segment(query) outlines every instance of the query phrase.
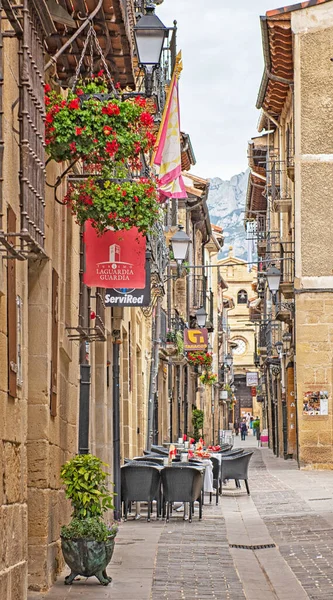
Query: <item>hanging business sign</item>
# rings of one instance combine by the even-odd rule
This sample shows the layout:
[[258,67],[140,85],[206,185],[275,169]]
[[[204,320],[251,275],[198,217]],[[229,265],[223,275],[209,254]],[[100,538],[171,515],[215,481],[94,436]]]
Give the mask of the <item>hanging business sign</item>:
[[84,283],[90,287],[95,287],[119,289],[144,289],[146,284],[145,262],[146,246],[146,239],[135,227],[129,230],[115,231],[108,230],[104,234],[99,236],[93,226],[87,221],[84,234],[85,254],[85,260]]
[[193,351],[206,350],[208,345],[208,329],[204,328],[196,329],[184,329],[184,351]]
[[258,381],[258,372],[247,372],[246,375],[246,386],[251,387],[257,387],[259,382]]
[[145,288],[141,289],[134,288],[110,289],[111,288],[106,289],[105,300],[105,306],[108,307],[116,306],[131,307],[145,307],[150,305],[151,298],[150,275],[150,263],[147,259],[146,266],[146,283]]

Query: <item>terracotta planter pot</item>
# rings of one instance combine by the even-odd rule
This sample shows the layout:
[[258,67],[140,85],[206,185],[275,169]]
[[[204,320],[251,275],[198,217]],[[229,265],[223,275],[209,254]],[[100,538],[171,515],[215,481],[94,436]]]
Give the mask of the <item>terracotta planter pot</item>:
[[65,579],[65,585],[71,585],[76,577],[79,575],[86,577],[95,576],[103,586],[107,586],[113,579],[107,575],[106,568],[111,560],[113,554],[115,541],[114,537],[110,537],[106,542],[100,542],[84,539],[78,539],[72,540],[61,538],[61,546],[65,562],[71,568],[71,573]]

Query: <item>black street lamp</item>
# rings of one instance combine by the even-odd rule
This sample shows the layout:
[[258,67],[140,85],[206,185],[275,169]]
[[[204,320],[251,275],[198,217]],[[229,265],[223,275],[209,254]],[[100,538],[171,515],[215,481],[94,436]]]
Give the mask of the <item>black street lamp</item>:
[[275,296],[279,288],[281,280],[281,272],[277,267],[273,266],[267,269],[266,273],[267,281],[269,289],[274,296]]
[[198,309],[195,314],[198,327],[200,328],[204,328],[206,324],[207,313],[204,307],[202,307]]
[[226,355],[225,359],[225,363],[227,366],[227,367],[231,368],[231,367],[233,363],[233,357],[230,353]]
[[154,70],[159,66],[165,38],[168,36],[168,29],[155,14],[153,5],[146,6],[146,14],[141,17],[134,28],[134,35],[136,47],[139,66],[143,68],[145,72],[145,92],[148,97],[152,95],[153,74]]
[[191,240],[190,238],[183,229],[183,226],[179,225],[178,230],[173,236],[170,240],[172,248],[173,255],[178,264],[181,264],[186,258]]

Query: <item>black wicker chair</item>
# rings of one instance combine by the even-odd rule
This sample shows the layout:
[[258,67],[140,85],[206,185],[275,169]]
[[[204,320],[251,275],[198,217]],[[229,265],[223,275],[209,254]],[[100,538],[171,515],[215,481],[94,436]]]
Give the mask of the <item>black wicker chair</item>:
[[124,517],[127,521],[128,507],[129,503],[134,502],[148,502],[148,512],[147,521],[150,521],[152,503],[155,498],[157,501],[157,515],[160,516],[160,489],[161,477],[160,475],[161,469],[158,465],[146,463],[138,461],[133,461],[121,467],[121,488],[122,500],[124,507]]
[[247,452],[240,455],[232,456],[228,456],[223,458],[221,464],[221,478],[222,486],[224,481],[230,479],[234,479],[237,487],[240,487],[237,482],[244,480],[248,496],[250,493],[248,481],[248,469],[250,460],[253,452]]
[[[184,466],[180,465],[176,467],[175,466],[165,467],[161,472],[163,491],[163,500],[167,505],[166,521],[169,521],[170,511],[170,505],[174,502],[178,502],[189,503],[189,521],[192,522],[192,515],[195,501],[199,501],[199,519],[202,519],[202,500],[201,496],[203,483],[203,470],[192,466]],[[184,519],[185,517],[185,506],[184,508]]]
[[164,465],[164,459],[162,456],[148,455],[144,455],[146,456],[138,457],[134,457],[132,460],[132,461],[137,462],[148,462],[154,464],[156,464],[162,466]]

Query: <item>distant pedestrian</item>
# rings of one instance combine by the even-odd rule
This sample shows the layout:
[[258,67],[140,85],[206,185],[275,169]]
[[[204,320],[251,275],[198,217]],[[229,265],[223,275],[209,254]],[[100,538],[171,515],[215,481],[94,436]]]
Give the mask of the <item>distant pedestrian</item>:
[[241,440],[244,441],[246,437],[248,428],[247,426],[246,419],[244,418],[241,424]]
[[260,420],[258,416],[257,416],[255,420],[253,422],[253,426],[252,424],[253,430],[253,435],[256,436],[257,440],[260,439]]
[[234,423],[234,427],[235,435],[238,436],[239,434],[239,423],[237,418]]

